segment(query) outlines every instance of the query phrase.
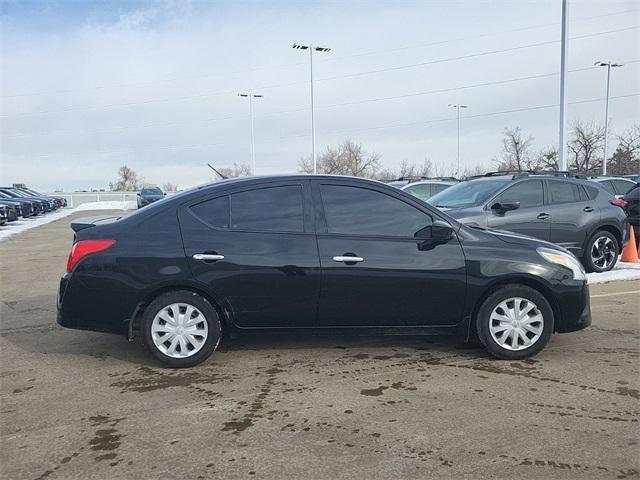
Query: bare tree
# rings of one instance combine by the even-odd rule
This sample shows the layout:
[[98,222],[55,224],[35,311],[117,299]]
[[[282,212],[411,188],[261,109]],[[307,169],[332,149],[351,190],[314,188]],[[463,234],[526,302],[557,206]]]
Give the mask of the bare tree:
[[498,170],[520,170],[531,169],[532,165],[531,149],[534,139],[532,136],[524,136],[520,127],[510,128],[506,127],[503,131],[504,138],[502,139],[503,147],[501,155],[501,159],[496,159],[498,166]]
[[532,166],[534,170],[559,170],[558,157],[558,151],[556,146],[552,145],[539,151],[533,165]]
[[137,174],[134,170],[123,164],[118,170],[118,176],[115,182],[110,182],[110,189],[113,191],[136,191],[142,189],[145,180]]
[[[380,154],[373,152],[365,152],[361,144],[357,144],[348,139],[336,147],[327,147],[326,151],[320,155],[317,161],[317,169],[318,173],[355,176],[369,178],[373,178],[380,167]],[[299,171],[307,173],[313,172],[313,166],[312,159],[306,158],[299,161]]]
[[640,173],[640,124],[636,124],[621,135],[617,136],[619,144],[608,163],[608,171],[613,175],[637,174]]
[[176,192],[178,189],[178,185],[170,182],[167,182],[163,184],[163,191],[168,192]]
[[432,163],[429,159],[425,159],[422,165],[411,163],[406,160],[402,161],[398,170],[392,169],[385,169],[376,173],[375,178],[379,180],[387,181],[402,178],[419,178],[432,176]]
[[246,164],[240,164],[234,163],[233,167],[222,167],[217,169],[224,177],[231,178],[239,177],[244,176],[251,176],[251,169],[250,165]]
[[568,144],[568,152],[571,158],[570,167],[578,173],[587,174],[598,174],[602,167],[602,155],[604,140],[604,127],[591,123],[585,123],[578,121],[573,126],[572,137]]

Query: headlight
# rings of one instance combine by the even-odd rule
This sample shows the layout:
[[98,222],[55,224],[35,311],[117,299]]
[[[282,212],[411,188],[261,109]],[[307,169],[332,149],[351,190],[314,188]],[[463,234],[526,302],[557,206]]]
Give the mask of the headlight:
[[537,251],[543,258],[552,263],[561,265],[569,269],[573,272],[573,276],[574,280],[586,280],[586,273],[581,263],[572,255],[561,251],[543,247],[539,247]]

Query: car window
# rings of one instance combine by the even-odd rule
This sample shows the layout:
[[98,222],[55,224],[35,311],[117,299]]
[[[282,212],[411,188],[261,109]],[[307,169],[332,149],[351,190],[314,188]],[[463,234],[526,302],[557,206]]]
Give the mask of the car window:
[[443,191],[447,189],[450,185],[442,184],[432,184],[431,187],[431,194],[434,195]]
[[599,191],[597,187],[586,185],[582,185],[586,193],[589,200],[594,200],[598,195]]
[[607,191],[613,194],[615,193],[615,191],[614,186],[612,182],[608,180],[599,182]]
[[634,184],[630,182],[622,180],[613,180],[612,182],[614,186],[615,194],[619,195],[623,195],[629,192],[634,186]]
[[549,200],[551,204],[557,204],[579,202],[581,201],[579,186],[573,183],[554,181],[549,181],[548,186]]
[[405,188],[404,190],[420,199],[425,200],[431,197],[431,184],[419,184]]
[[142,195],[161,195],[164,193],[158,188],[147,188],[142,190]]
[[418,231],[432,223],[431,217],[414,207],[398,199],[383,193],[365,188],[337,185],[321,185],[320,189],[329,233],[374,236],[413,237]]
[[462,208],[480,205],[508,183],[504,180],[496,180],[498,179],[486,180],[474,180],[461,182],[446,189],[430,198],[429,203],[438,207],[445,208]]
[[511,203],[520,202],[520,208],[527,208],[541,206],[543,205],[543,187],[541,179],[518,183],[506,190],[496,198],[496,201],[500,203]]
[[304,232],[302,187],[298,184],[290,186],[279,186],[263,188],[236,193],[231,195],[230,211],[231,229],[283,232]]
[[229,228],[229,198],[226,196],[216,198],[199,203],[190,207],[190,209],[199,219],[212,226],[218,228]]

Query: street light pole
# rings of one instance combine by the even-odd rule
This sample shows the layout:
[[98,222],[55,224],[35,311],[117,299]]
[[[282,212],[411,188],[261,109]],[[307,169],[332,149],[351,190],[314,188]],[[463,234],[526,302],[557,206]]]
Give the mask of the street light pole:
[[254,140],[254,129],[253,106],[253,98],[261,98],[265,95],[256,95],[250,91],[247,93],[238,93],[239,97],[249,98],[250,116],[251,145],[251,157],[252,171],[252,175],[256,175],[255,149]]
[[304,45],[293,43],[292,49],[309,50],[310,58],[310,85],[311,107],[311,123],[312,145],[313,174],[317,174],[316,146],[315,133],[315,125],[314,102],[313,75],[313,52],[328,52],[332,49],[328,47],[323,47],[313,46],[312,44]]
[[449,104],[448,106],[452,108],[456,108],[457,112],[457,177],[460,178],[460,167],[461,169],[460,160],[461,162],[460,155],[460,109],[468,108],[468,105],[460,104]]
[[568,56],[569,0],[562,0],[562,23],[561,32],[560,87],[560,106],[559,129],[558,160],[559,166],[561,171],[568,171],[568,165],[566,153],[567,135],[567,110],[568,102],[566,92],[566,83]]
[[611,68],[623,67],[623,64],[611,62],[598,61],[593,64],[597,66],[607,67],[606,95],[605,110],[604,133],[604,144],[603,167],[603,176],[606,176],[607,172],[607,157],[608,135],[608,121],[609,117],[608,113],[609,105],[610,80],[611,72]]

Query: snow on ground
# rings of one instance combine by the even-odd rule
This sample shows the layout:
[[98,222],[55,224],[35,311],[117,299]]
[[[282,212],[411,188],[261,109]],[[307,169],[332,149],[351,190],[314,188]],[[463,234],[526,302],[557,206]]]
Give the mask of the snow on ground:
[[91,202],[82,204],[75,208],[65,208],[32,218],[20,219],[13,222],[9,222],[3,226],[0,226],[0,242],[10,237],[39,226],[44,225],[63,218],[80,211],[109,210],[127,210],[137,208],[136,201],[104,201],[102,202]]
[[588,283],[591,284],[604,283],[613,281],[632,280],[640,279],[640,263],[628,263],[619,261],[610,272],[592,273],[587,274]]

